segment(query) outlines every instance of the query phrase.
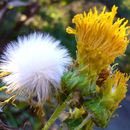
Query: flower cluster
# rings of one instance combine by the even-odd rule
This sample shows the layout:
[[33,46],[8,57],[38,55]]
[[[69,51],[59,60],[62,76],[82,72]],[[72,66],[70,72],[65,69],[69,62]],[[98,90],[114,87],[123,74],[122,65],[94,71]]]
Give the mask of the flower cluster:
[[[88,14],[79,14],[74,17],[72,21],[75,25],[75,29],[69,27],[65,30],[70,34],[74,34],[76,38],[77,42],[77,58],[72,66],[70,70],[65,72],[65,67],[70,64],[70,58],[67,50],[63,47],[59,45],[60,42],[55,40],[54,38],[48,35],[39,34],[35,33],[30,35],[26,37],[19,37],[17,42],[13,42],[8,45],[7,48],[2,57],[0,68],[1,72],[0,76],[3,80],[8,86],[0,89],[8,88],[6,92],[10,94],[15,93],[15,97],[20,91],[29,97],[35,97],[40,104],[44,101],[48,100],[52,91],[51,92],[51,87],[55,88],[56,90],[60,88],[61,90],[59,94],[60,99],[63,104],[59,105],[55,112],[46,124],[44,130],[48,129],[52,123],[56,120],[57,117],[68,104],[70,104],[70,108],[75,108],[70,110],[68,118],[64,121],[70,129],[74,129],[78,130],[82,128],[91,129],[95,124],[103,128],[106,127],[111,117],[113,117],[114,111],[119,108],[119,104],[125,97],[127,90],[127,81],[129,80],[129,76],[118,71],[113,69],[115,65],[111,66],[115,59],[124,53],[127,47],[129,41],[127,38],[127,31],[130,27],[125,25],[129,22],[124,19],[117,19],[114,23],[115,16],[117,12],[117,7],[113,6],[111,12],[105,12],[106,6],[103,10],[99,15],[96,6],[94,13],[91,9]],[[5,102],[9,101],[12,97],[6,101]]]
[[67,125],[73,126],[68,122],[79,120],[82,126],[85,121],[88,117],[85,119],[79,114],[80,116],[76,118],[73,118],[75,114],[83,112],[83,115],[91,114],[91,120],[85,124],[87,128],[91,128],[95,124],[103,128],[106,127],[115,110],[119,108],[119,104],[125,97],[127,90],[127,86],[126,82],[129,80],[129,76],[118,71],[113,69],[115,65],[111,67],[110,64],[114,63],[115,58],[118,57],[124,53],[127,47],[129,41],[127,38],[128,33],[127,32],[128,26],[126,27],[128,21],[122,22],[126,19],[122,19],[118,18],[114,23],[114,19],[117,12],[117,7],[113,6],[111,12],[105,12],[106,6],[103,10],[99,15],[96,6],[94,13],[91,9],[87,15],[84,11],[84,14],[78,14],[74,17],[72,21],[75,25],[75,29],[69,27],[65,30],[70,34],[74,34],[76,38],[77,42],[77,58],[74,65],[73,64],[72,70],[68,72],[63,76],[62,81],[65,85],[62,87],[67,87],[71,91],[80,91],[82,98],[82,104],[74,107],[83,106],[83,108],[75,109],[71,114],[70,119],[65,121]]

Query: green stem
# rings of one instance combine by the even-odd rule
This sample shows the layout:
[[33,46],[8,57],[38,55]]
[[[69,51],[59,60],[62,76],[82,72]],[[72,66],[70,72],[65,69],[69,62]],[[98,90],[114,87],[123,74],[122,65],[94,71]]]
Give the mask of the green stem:
[[57,107],[55,111],[47,122],[42,130],[48,130],[50,127],[55,121],[59,116],[61,113],[67,106],[70,102],[72,98],[72,94],[70,94],[67,98],[62,104]]
[[74,129],[75,130],[81,130],[81,127],[82,129],[84,125],[85,126],[91,119],[92,114],[89,113],[88,115],[82,122],[79,126]]

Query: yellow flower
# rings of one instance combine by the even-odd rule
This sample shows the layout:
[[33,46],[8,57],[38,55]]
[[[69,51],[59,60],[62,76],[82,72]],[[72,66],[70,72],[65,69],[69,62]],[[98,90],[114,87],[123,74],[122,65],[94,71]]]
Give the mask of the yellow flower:
[[123,18],[123,19],[118,18],[117,21],[114,22],[114,18],[117,12],[117,7],[115,6],[114,5],[111,12],[105,12],[106,7],[105,6],[103,10],[99,15],[97,10],[95,6],[95,12],[91,12],[93,11],[91,9],[87,15],[84,11],[84,14],[78,14],[74,17],[72,21],[76,26],[76,28],[74,29],[70,27],[69,27],[65,30],[70,34],[75,34],[75,36],[77,40],[77,60],[79,64],[87,64],[89,68],[93,68],[93,69],[98,71],[99,72],[103,69],[108,67],[108,65],[114,62],[115,58],[123,54],[128,44],[127,35],[127,29],[130,28],[130,27],[126,27],[126,25],[128,22],[129,21],[122,22],[126,19]]
[[126,74],[124,74],[120,72],[117,70],[113,72],[112,76],[109,76],[105,82],[103,86],[104,91],[103,92],[104,97],[106,97],[103,99],[111,99],[113,100],[115,105],[117,104],[117,105],[125,98],[127,90],[127,83],[125,83],[129,80],[130,76],[129,76]]
[[85,104],[86,110],[91,112],[92,114],[93,112],[93,121],[96,125],[101,127],[104,128],[106,127],[110,119],[111,118],[115,116],[113,115],[116,109],[119,108],[119,103],[125,98],[127,90],[127,83],[125,83],[129,80],[130,76],[127,75],[122,73],[117,70],[115,70],[112,74],[108,76],[106,80],[103,82],[102,86],[98,86],[98,90],[97,93],[96,98],[93,98],[85,101]]

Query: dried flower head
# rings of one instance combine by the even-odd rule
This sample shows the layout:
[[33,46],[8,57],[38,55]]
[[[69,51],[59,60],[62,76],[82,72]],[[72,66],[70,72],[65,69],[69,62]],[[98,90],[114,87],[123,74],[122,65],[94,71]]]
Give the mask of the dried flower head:
[[60,45],[60,41],[55,40],[52,36],[46,34],[44,35],[41,33],[34,33],[27,36],[22,37],[18,37],[18,41],[16,42],[11,42],[7,47],[1,60],[0,70],[4,72],[6,76],[1,79],[8,85],[7,89],[7,93],[11,94],[15,92],[16,94],[20,92],[22,92],[28,96],[30,97],[32,96],[36,96],[39,103],[43,101],[46,101],[51,93],[51,86],[52,86],[56,89],[60,88],[60,84],[62,75],[65,70],[65,66],[69,64],[70,62],[70,58],[67,49],[66,49]]
[[74,29],[70,27],[68,27],[66,31],[70,34],[75,34],[77,41],[77,59],[79,63],[89,65],[89,67],[97,70],[100,72],[101,69],[103,69],[110,64],[114,62],[115,58],[123,54],[128,44],[127,35],[128,35],[126,30],[130,27],[125,27],[128,22],[129,21],[122,22],[126,19],[123,18],[123,19],[118,18],[117,21],[114,22],[114,18],[117,12],[117,7],[115,6],[114,5],[111,12],[105,12],[106,7],[105,6],[103,10],[99,15],[95,6],[95,13],[93,13],[91,9],[87,15],[84,11],[84,14],[79,14],[74,17],[72,21],[76,26],[76,29]]

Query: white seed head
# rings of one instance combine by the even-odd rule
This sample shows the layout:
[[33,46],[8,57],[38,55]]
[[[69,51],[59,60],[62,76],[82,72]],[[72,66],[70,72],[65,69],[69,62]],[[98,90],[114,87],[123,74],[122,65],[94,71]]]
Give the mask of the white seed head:
[[34,33],[27,36],[22,37],[18,37],[18,38],[17,42],[13,42],[9,43],[6,49],[6,50],[2,56],[0,68],[3,71],[10,72],[11,74],[2,78],[3,82],[4,82],[9,85],[8,86],[7,91],[11,93],[16,92],[18,92],[22,90],[26,95],[31,96],[36,96],[38,100],[38,102],[46,101],[51,93],[51,86],[55,88],[56,89],[60,89],[61,77],[62,77],[65,70],[65,66],[70,64],[70,58],[67,49],[60,45],[60,41],[55,40],[53,37],[47,34],[38,33]]

